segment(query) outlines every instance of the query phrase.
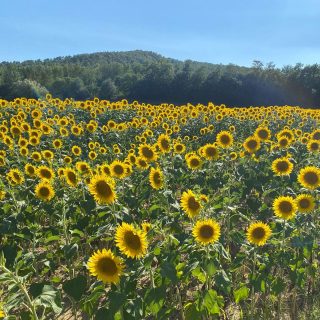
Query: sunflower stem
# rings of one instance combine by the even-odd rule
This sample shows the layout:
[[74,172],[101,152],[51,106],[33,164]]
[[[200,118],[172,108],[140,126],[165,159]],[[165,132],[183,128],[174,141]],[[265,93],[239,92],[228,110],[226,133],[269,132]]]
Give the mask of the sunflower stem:
[[256,262],[256,250],[254,247],[253,252],[253,260],[252,277],[251,295],[250,313],[250,319],[254,319],[254,315],[255,299],[254,281],[255,280]]

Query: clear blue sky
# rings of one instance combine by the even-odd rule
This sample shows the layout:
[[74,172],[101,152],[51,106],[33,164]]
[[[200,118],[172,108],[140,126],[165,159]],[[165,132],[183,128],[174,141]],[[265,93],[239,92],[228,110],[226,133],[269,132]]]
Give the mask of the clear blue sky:
[[256,59],[265,62],[273,61],[278,67],[299,62],[306,64],[320,63],[320,0],[162,0],[46,0],[0,0],[0,61],[19,61],[102,51],[122,51],[139,49],[154,51],[165,56],[183,60],[188,59],[218,63],[232,63],[249,66]]

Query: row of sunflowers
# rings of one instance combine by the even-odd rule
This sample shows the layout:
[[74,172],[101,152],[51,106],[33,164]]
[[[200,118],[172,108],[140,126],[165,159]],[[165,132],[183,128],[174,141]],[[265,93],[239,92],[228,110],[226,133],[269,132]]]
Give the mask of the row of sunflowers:
[[204,104],[178,106],[171,104],[154,105],[124,100],[115,102],[96,99],[84,101],[61,100],[48,95],[44,100],[17,98],[12,101],[0,100],[0,318],[13,319],[63,319],[68,316],[75,319],[229,319],[296,317],[305,311],[311,319],[313,307],[319,299],[320,228],[319,215],[320,160],[320,111],[291,106],[276,106],[241,108],[229,108],[224,105]]

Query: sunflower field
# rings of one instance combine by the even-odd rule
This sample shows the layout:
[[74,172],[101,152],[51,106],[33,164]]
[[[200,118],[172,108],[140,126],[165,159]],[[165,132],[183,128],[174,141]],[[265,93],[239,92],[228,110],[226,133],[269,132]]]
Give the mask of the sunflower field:
[[320,178],[320,111],[292,106],[229,108],[224,105],[176,105],[168,104],[154,105],[124,100],[116,102],[96,99],[86,101],[60,100],[49,95],[43,100],[16,98],[13,102],[0,99],[0,319],[180,319],[184,320],[211,319],[320,319],[320,224],[319,220]]

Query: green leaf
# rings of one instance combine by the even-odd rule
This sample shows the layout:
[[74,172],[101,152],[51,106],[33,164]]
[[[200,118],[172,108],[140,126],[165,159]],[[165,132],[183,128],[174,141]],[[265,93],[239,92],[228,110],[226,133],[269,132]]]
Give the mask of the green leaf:
[[166,277],[172,281],[172,283],[176,283],[178,281],[176,268],[175,267],[172,262],[165,261],[161,266],[161,275],[164,277]]
[[206,293],[204,298],[203,305],[207,310],[210,314],[220,314],[220,306],[221,308],[224,304],[224,300],[222,296],[218,296],[217,292],[215,290],[211,289]]
[[215,264],[212,262],[211,262],[207,264],[206,269],[207,273],[209,276],[213,276],[215,274],[216,270]]
[[66,293],[68,295],[74,299],[75,301],[79,301],[84,293],[85,293],[87,284],[86,277],[82,275],[78,275],[77,277],[70,280],[65,281],[62,286],[63,289]]
[[215,278],[215,282],[218,288],[219,288],[226,294],[230,293],[231,289],[231,282],[228,276],[224,270],[220,270],[220,271],[216,273]]
[[271,290],[273,294],[277,295],[281,293],[285,288],[285,284],[283,279],[279,277],[278,277],[272,282],[271,286]]
[[199,266],[193,270],[192,271],[192,275],[196,277],[200,282],[205,283],[206,279],[206,275],[202,272],[200,267]]
[[156,315],[161,309],[164,303],[164,301],[166,294],[166,288],[165,286],[161,286],[161,287],[151,289],[148,291],[147,292],[145,298],[145,302],[148,308],[153,315]]
[[198,310],[196,304],[194,303],[188,303],[188,304],[184,306],[185,311],[184,312],[186,320],[190,320],[201,319],[202,313],[202,312]]
[[250,291],[248,287],[244,286],[234,291],[233,293],[235,300],[235,301],[237,304],[241,301],[247,299],[249,295],[249,291]]

